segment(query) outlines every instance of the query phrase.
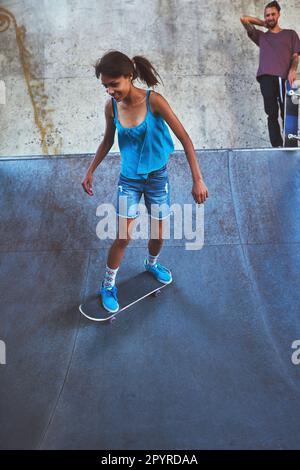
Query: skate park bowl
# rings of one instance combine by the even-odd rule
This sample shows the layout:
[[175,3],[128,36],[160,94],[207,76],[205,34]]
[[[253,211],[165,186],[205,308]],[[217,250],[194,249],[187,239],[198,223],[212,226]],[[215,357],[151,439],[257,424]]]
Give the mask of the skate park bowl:
[[[93,198],[84,193],[81,183],[93,156],[85,155],[0,159],[1,191],[0,283],[2,304],[0,338],[1,342],[0,449],[297,449],[300,445],[300,411],[299,406],[300,372],[300,305],[299,285],[300,261],[300,150],[256,149],[203,151],[196,152],[210,193],[202,212],[204,227],[204,243],[196,249],[187,249],[186,240],[171,238],[165,241],[159,261],[172,270],[174,282],[156,298],[149,298],[121,314],[112,325],[93,323],[80,314],[77,306],[98,293],[111,240],[98,237],[99,205],[115,202],[119,170],[119,155],[109,154],[94,173]],[[195,206],[191,195],[192,177],[184,152],[177,151],[169,158],[170,202]],[[147,249],[147,239],[137,239],[130,242],[117,277],[117,284],[141,272]]]

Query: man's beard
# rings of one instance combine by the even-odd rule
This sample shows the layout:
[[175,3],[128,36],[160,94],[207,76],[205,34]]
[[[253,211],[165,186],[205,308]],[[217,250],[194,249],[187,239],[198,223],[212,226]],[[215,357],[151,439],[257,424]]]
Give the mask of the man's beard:
[[267,22],[267,25],[269,29],[274,29],[272,28],[276,27],[278,22],[274,20],[273,20],[269,22]]

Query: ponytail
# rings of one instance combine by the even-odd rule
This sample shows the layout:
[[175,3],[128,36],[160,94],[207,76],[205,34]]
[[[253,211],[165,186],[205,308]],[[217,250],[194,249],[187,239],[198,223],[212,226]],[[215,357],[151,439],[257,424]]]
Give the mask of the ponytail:
[[132,60],[133,63],[135,67],[136,75],[134,78],[138,78],[142,81],[147,84],[148,87],[152,87],[157,85],[162,82],[162,80],[160,76],[156,70],[150,62],[145,57],[141,56],[134,56]]

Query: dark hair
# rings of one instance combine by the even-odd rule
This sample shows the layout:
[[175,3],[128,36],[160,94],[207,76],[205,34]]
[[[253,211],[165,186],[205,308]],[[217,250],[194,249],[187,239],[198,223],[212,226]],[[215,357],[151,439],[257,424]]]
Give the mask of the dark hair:
[[265,7],[265,11],[267,8],[271,8],[273,7],[277,9],[278,13],[281,11],[281,8],[278,2],[276,1],[273,1],[269,2]]
[[134,81],[137,77],[149,87],[156,86],[159,82],[162,82],[161,78],[156,70],[150,62],[144,56],[135,56],[131,59],[126,55],[118,51],[109,51],[97,61],[95,65],[94,65],[96,77],[99,78],[100,74],[106,74],[115,78],[122,75],[126,76],[132,73]]

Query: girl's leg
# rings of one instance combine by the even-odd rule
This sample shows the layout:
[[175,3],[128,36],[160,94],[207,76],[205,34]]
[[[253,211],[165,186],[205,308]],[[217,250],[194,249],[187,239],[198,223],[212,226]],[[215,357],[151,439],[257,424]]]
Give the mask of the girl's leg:
[[172,282],[172,275],[170,270],[157,262],[158,257],[163,243],[163,233],[164,221],[160,220],[156,222],[158,223],[157,230],[154,237],[151,232],[151,237],[148,244],[149,253],[147,258],[144,262],[145,269],[153,274],[156,279],[160,282],[164,284],[168,284]]
[[[119,227],[117,237],[111,246],[108,255],[107,266],[112,269],[118,269],[125,254],[125,250],[128,245],[131,238],[130,234],[131,235],[135,219],[131,218],[125,218],[119,217]],[[120,238],[120,232],[125,234],[125,238]]]
[[162,220],[152,219],[151,224],[151,232],[150,237],[151,237],[148,243],[148,248],[149,252],[148,256],[148,260],[147,260],[150,265],[154,265],[156,262],[162,247],[163,243],[163,228],[164,220]]
[[172,276],[170,270],[161,265],[157,260],[163,244],[164,227],[166,222],[165,217],[170,216],[170,205],[169,184],[166,166],[165,166],[159,170],[155,171],[150,174],[149,183],[145,188],[144,193],[145,202],[148,212],[151,217],[151,228],[150,239],[148,243],[148,247],[149,251],[147,259],[144,262],[145,269],[151,273],[160,282],[164,284],[169,284],[172,280]]
[[[110,248],[106,267],[104,279],[102,283],[100,292],[102,300],[103,307],[110,312],[114,312],[118,311],[119,307],[117,296],[117,289],[115,286],[115,279],[126,248],[130,240],[130,236],[132,229],[133,223],[135,219],[119,218],[119,227],[117,239],[115,240]],[[125,234],[124,239],[120,237],[120,232]]]
[[[135,219],[123,218],[119,218],[119,228],[116,240],[114,241],[109,250],[108,257],[102,286],[109,289],[115,286],[115,282],[116,276],[127,246],[130,240],[130,234],[132,230],[133,223]],[[120,238],[120,232],[125,235],[126,238]]]

